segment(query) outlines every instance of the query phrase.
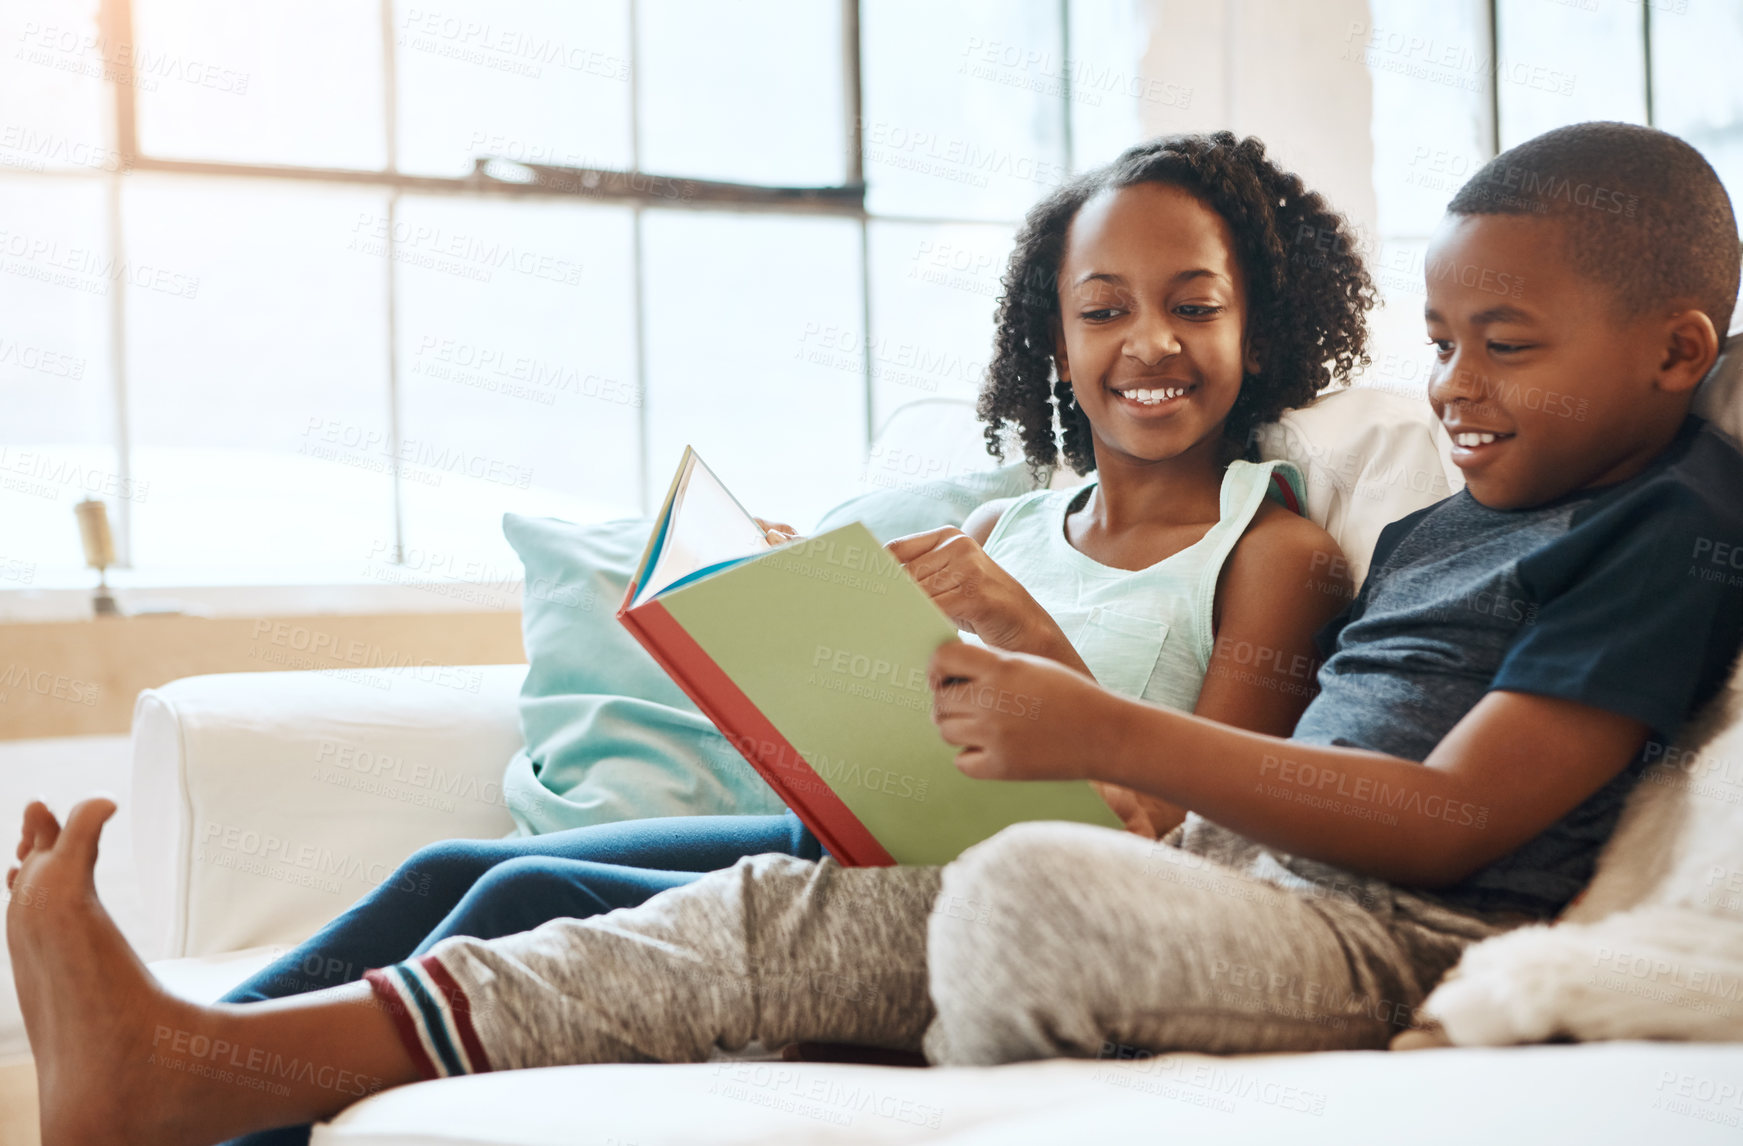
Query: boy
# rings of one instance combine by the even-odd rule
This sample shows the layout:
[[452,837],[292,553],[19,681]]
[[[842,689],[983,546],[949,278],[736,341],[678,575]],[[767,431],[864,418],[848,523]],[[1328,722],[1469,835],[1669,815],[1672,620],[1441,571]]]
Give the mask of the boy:
[[[1548,133],[1496,158],[1456,196],[1429,252],[1427,322],[1438,355],[1428,397],[1453,437],[1466,491],[1387,528],[1361,596],[1329,630],[1320,693],[1287,741],[1128,701],[1044,659],[951,643],[932,658],[936,721],[969,775],[1010,778],[1096,777],[1194,810],[1162,843],[1075,824],[1020,824],[942,868],[849,869],[782,856],[757,856],[632,909],[488,942],[457,938],[357,985],[250,1007],[198,1007],[164,995],[95,902],[90,875],[108,800],[81,803],[63,830],[39,803],[28,808],[8,932],[42,1089],[45,1146],[116,1140],[193,1143],[331,1114],[369,1090],[438,1075],[559,1063],[701,1060],[714,1048],[823,1039],[914,1050],[951,1065],[1131,1049],[1249,1051],[1383,1046],[1467,944],[1520,921],[1551,916],[1580,888],[1653,739],[1667,739],[1719,686],[1743,635],[1743,600],[1691,562],[1743,539],[1743,455],[1687,411],[1733,309],[1740,264],[1734,216],[1712,169],[1685,143],[1647,128],[1591,123]],[[1044,719],[1019,719],[975,699],[1005,690],[1039,701]],[[275,1084],[260,1088],[209,1081],[204,1066]]]

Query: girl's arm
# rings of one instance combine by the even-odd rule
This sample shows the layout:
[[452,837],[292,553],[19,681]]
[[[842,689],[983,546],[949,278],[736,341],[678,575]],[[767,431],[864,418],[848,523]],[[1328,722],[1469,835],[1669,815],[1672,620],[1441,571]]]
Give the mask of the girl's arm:
[[[1620,772],[1641,749],[1649,730],[1638,720],[1572,701],[1502,690],[1488,693],[1420,763],[1360,749],[1307,745],[1126,699],[1042,659],[950,642],[937,649],[930,663],[935,719],[946,742],[962,746],[956,766],[977,779],[1103,779],[1161,796],[1268,846],[1402,884],[1430,888],[1452,885],[1535,837]],[[1037,720],[1007,715],[1037,707],[1043,715]]]
[[[1321,527],[1276,505],[1267,502],[1224,565],[1218,582],[1214,648],[1193,714],[1225,725],[1287,737],[1315,692],[1319,661],[1313,635],[1342,610],[1353,593],[1340,546]],[[1126,787],[1091,781],[1131,830],[1157,839],[1184,819],[1187,808],[1153,793],[1155,788],[1137,784]]]

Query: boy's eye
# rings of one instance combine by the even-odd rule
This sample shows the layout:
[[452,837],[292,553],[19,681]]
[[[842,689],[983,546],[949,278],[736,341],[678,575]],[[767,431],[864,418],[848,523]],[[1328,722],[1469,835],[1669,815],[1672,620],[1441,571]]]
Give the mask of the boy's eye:
[[1428,344],[1436,349],[1437,354],[1442,356],[1449,355],[1453,350],[1451,339],[1436,339],[1430,338]]
[[1509,354],[1518,352],[1529,348],[1529,344],[1520,344],[1491,341],[1487,344],[1492,353]]

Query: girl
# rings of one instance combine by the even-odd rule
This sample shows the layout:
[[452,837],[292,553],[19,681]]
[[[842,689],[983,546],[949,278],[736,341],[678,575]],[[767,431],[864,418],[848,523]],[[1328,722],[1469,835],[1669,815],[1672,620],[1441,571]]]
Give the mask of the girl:
[[[1372,287],[1342,218],[1249,140],[1221,134],[1153,140],[1060,189],[1032,210],[1017,237],[997,318],[995,353],[979,405],[990,453],[1003,460],[1002,437],[1013,427],[1036,477],[1059,459],[1096,479],[1072,491],[1041,490],[978,508],[964,523],[893,540],[887,547],[957,625],[999,648],[1040,654],[1079,670],[1113,690],[1259,732],[1287,735],[1309,698],[1311,673],[1292,675],[1286,667],[1312,661],[1314,632],[1342,608],[1344,593],[1325,593],[1319,570],[1343,568],[1334,541],[1298,514],[1299,479],[1291,466],[1248,458],[1253,428],[1312,397],[1362,363]],[[458,934],[489,938],[632,905],[750,855],[774,851],[813,860],[823,854],[815,839],[791,817],[697,817],[612,824],[527,839],[446,842],[424,849],[354,908],[227,997],[230,1003],[281,997],[351,981]],[[1180,821],[1184,810],[1105,783],[1097,786],[1131,830],[1154,839]],[[332,1108],[283,1105],[234,1128],[300,1121]],[[1296,253],[1298,234],[1331,237]],[[299,1141],[301,1130],[253,1141]]]

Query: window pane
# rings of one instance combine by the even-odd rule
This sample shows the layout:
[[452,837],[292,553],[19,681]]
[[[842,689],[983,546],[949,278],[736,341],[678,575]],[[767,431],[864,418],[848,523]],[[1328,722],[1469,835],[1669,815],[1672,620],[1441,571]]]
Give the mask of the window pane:
[[649,489],[656,500],[665,490],[685,444],[692,444],[752,513],[807,528],[824,511],[849,496],[865,456],[866,436],[859,226],[846,220],[652,209],[644,214]]
[[0,589],[87,582],[72,505],[88,495],[108,499],[120,546],[118,500],[138,493],[117,470],[113,397],[108,351],[109,292],[121,289],[117,268],[108,255],[104,182],[92,179],[0,177],[0,524]]
[[0,8],[0,44],[7,45],[6,64],[0,68],[0,172],[72,170],[116,171],[120,165],[109,132],[109,101],[103,79],[104,69],[113,53],[97,34],[95,0],[10,0]]
[[882,214],[924,215],[1012,221],[1066,178],[1062,102],[1047,70],[1061,68],[1059,5],[1051,0],[940,5],[929,0],[864,0],[862,7],[863,144],[870,210]]
[[395,0],[393,13],[399,124],[398,166],[404,171],[444,175],[468,175],[477,156],[499,156],[530,163],[624,169],[630,167],[630,62],[628,0],[593,0],[585,4],[553,4],[536,0],[456,0],[437,8]]
[[1432,354],[1427,338],[1423,311],[1426,303],[1425,266],[1427,239],[1418,238],[1394,238],[1381,243],[1377,249],[1367,253],[1369,268],[1381,295],[1382,305],[1370,314],[1369,350],[1373,364],[1356,380],[1362,385],[1394,390],[1413,398],[1423,398]]
[[1727,0],[1656,0],[1652,7],[1654,115],[1657,126],[1681,136],[1700,149],[1724,181],[1735,208],[1743,212],[1743,87],[1735,77],[1739,61],[1743,59],[1743,8]]
[[109,256],[105,218],[106,185],[100,180],[0,178],[0,288],[0,410],[0,441],[15,443],[112,443],[114,432],[107,353],[110,292],[119,288],[122,275]]
[[[1012,227],[998,224],[924,224],[876,221],[870,228],[870,270],[873,334],[869,346],[874,396],[874,425],[880,425],[901,405],[919,399],[941,397],[974,400],[978,395],[993,343],[995,310],[1012,241]],[[856,368],[857,355],[847,355]]]
[[135,560],[139,568],[192,579],[289,582],[356,576],[355,557],[392,525],[386,370],[386,262],[379,237],[386,228],[384,192],[232,180],[135,176],[125,181],[123,216],[128,272],[127,360],[134,474],[151,492],[135,505]]
[[1424,251],[1450,197],[1489,157],[1489,93],[1493,75],[1486,0],[1460,0],[1427,6],[1410,0],[1371,0],[1372,23],[1348,39],[1350,58],[1366,63],[1372,83],[1373,174],[1377,214],[1377,234],[1359,237],[1382,303],[1369,319],[1371,366],[1357,377],[1357,384],[1395,390],[1420,399],[1430,358],[1424,330]]
[[1069,84],[1073,170],[1082,171],[1112,160],[1124,149],[1146,138],[1145,117],[1162,108],[1190,108],[1193,93],[1188,87],[1143,73],[1142,62],[1150,43],[1149,6],[1139,0],[1072,0],[1069,7],[1071,53],[1053,69],[1056,78]]
[[1498,74],[1500,143],[1504,150],[1552,128],[1586,120],[1617,120],[1644,124],[1646,118],[1644,64],[1645,58],[1642,9],[1638,0],[1583,0],[1576,6],[1533,0],[1498,0]]
[[1371,0],[1372,27],[1350,42],[1367,62],[1372,83],[1374,176],[1380,234],[1385,237],[1426,236],[1435,228],[1451,195],[1488,159],[1487,105],[1489,98],[1487,15],[1484,0],[1461,0],[1425,5],[1413,0]]
[[381,15],[377,4],[343,0],[134,0],[134,72],[141,151],[151,156],[379,170],[386,163]]
[[728,5],[715,0],[638,0],[638,74],[640,168],[648,172],[755,183],[832,186],[845,181],[846,136],[842,70],[841,4],[811,0],[744,0]]
[[[635,370],[631,210],[545,202],[508,204],[446,198],[405,197],[397,207],[395,233],[405,237],[396,266],[402,440],[399,447],[406,546],[403,569],[390,568],[390,533],[356,555],[368,576],[462,578],[500,587],[520,578],[520,564],[502,536],[504,511],[595,521],[638,514],[639,408]],[[511,589],[501,603],[514,608],[519,599]]]

